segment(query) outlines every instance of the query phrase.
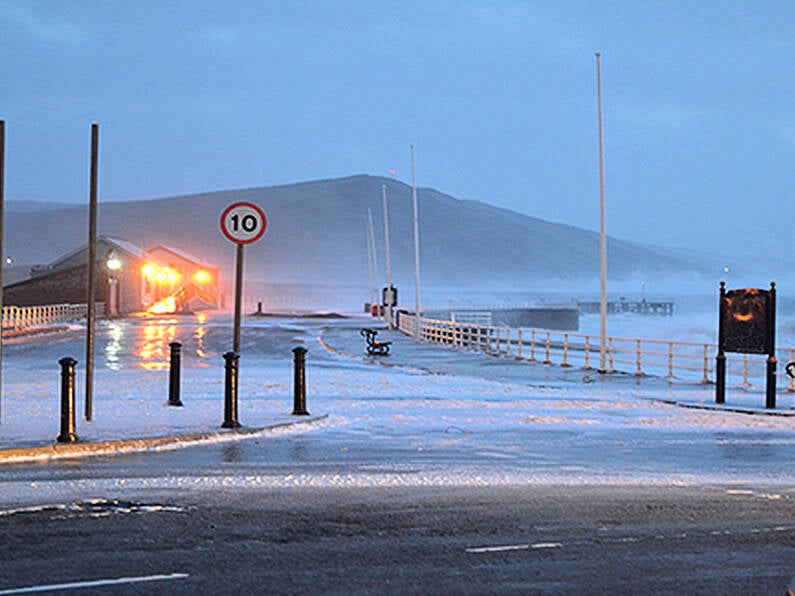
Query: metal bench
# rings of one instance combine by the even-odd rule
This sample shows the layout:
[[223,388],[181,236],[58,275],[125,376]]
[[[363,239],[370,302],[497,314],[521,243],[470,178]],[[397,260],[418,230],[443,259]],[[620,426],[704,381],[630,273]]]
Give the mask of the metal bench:
[[367,345],[367,354],[373,356],[385,356],[389,354],[391,342],[376,341],[376,337],[378,333],[376,330],[369,328],[363,328],[360,333],[365,338]]

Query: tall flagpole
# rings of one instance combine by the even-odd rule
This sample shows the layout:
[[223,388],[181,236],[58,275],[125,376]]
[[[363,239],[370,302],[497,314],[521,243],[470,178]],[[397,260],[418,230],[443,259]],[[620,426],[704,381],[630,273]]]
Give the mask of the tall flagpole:
[[372,304],[376,306],[376,314],[380,314],[380,304],[378,287],[379,283],[376,245],[374,225],[372,215],[372,211],[368,206],[369,238],[370,243],[369,250],[371,251],[373,267],[373,284],[374,300]]
[[372,307],[375,299],[373,289],[375,287],[373,269],[372,243],[371,240],[371,228],[368,221],[365,226],[367,251],[369,288],[370,300],[370,312],[367,313],[372,314]]
[[418,216],[418,205],[415,168],[414,146],[410,145],[411,155],[412,181],[413,217],[414,241],[414,260],[415,304],[415,313],[416,317],[415,324],[415,339],[421,340],[420,305],[420,285],[419,262],[419,239]]
[[[5,166],[5,121],[0,119],[0,318],[2,317],[3,303],[3,268],[5,264],[4,241],[4,188]],[[0,334],[0,400],[2,397],[2,338]],[[0,422],[2,413],[0,409]]]
[[599,159],[599,180],[600,202],[600,360],[599,373],[606,373],[606,317],[607,311],[606,288],[606,270],[607,266],[606,251],[605,216],[604,175],[603,125],[602,116],[601,80],[600,55],[597,51],[596,55],[597,81],[598,125]]
[[[386,185],[382,185],[382,197],[385,237],[385,260],[386,286],[388,295],[392,297],[391,269],[390,258],[390,243],[389,234],[388,211],[387,200]],[[392,329],[393,306],[391,298],[386,312],[388,329]]]

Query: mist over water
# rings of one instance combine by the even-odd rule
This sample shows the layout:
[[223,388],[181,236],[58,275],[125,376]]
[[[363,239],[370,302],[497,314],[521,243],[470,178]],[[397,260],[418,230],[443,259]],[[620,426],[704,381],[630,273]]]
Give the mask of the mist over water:
[[[702,280],[697,283],[682,283],[683,290],[667,290],[647,284],[643,288],[639,282],[608,283],[608,301],[626,300],[632,303],[644,299],[648,302],[674,302],[673,316],[662,316],[630,314],[609,314],[607,320],[607,335],[615,337],[668,340],[672,341],[716,344],[718,339],[718,306],[719,282],[710,283]],[[429,290],[424,295],[422,305],[497,308],[553,305],[574,307],[579,302],[599,302],[599,287],[592,283],[578,290],[574,287],[558,290],[535,290],[519,291],[507,289],[495,291],[485,290]],[[795,347],[795,289],[785,293],[790,286],[777,283],[776,334],[776,347],[781,348]],[[598,335],[600,331],[600,315],[581,313],[579,333],[587,335]],[[729,289],[752,286],[726,284]],[[768,285],[758,284],[752,287],[767,289]],[[663,287],[673,287],[673,283]]]

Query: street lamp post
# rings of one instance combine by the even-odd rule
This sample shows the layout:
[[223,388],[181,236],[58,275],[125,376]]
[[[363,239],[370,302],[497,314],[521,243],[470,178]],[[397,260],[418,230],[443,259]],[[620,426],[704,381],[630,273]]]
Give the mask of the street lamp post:
[[107,316],[112,317],[116,317],[120,315],[120,305],[119,276],[121,271],[122,263],[116,256],[115,251],[112,250],[107,253],[106,266],[108,277],[108,281],[106,311]]

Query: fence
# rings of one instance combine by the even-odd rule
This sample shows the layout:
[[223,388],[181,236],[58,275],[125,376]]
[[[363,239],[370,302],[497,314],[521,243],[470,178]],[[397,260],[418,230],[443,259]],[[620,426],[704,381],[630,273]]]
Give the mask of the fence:
[[[600,366],[600,337],[575,333],[530,329],[515,329],[425,318],[421,318],[421,338],[426,341],[479,352],[498,357],[506,357],[567,367],[590,369]],[[717,344],[616,337],[606,337],[605,368],[606,372],[620,372],[643,376],[653,376],[707,383],[714,382]],[[764,384],[766,376],[766,355],[755,355],[727,353],[727,382],[749,384]],[[399,320],[399,330],[413,337],[416,330],[416,320],[413,315],[401,313]],[[782,364],[795,360],[795,348],[781,348],[776,350],[777,361]],[[779,373],[778,385],[795,392],[794,380]]]
[[[56,305],[19,307],[15,306],[5,306],[2,310],[2,330],[19,330],[47,324],[77,320],[86,317],[88,309],[87,304],[60,304]],[[104,304],[96,303],[97,312],[104,312]]]

